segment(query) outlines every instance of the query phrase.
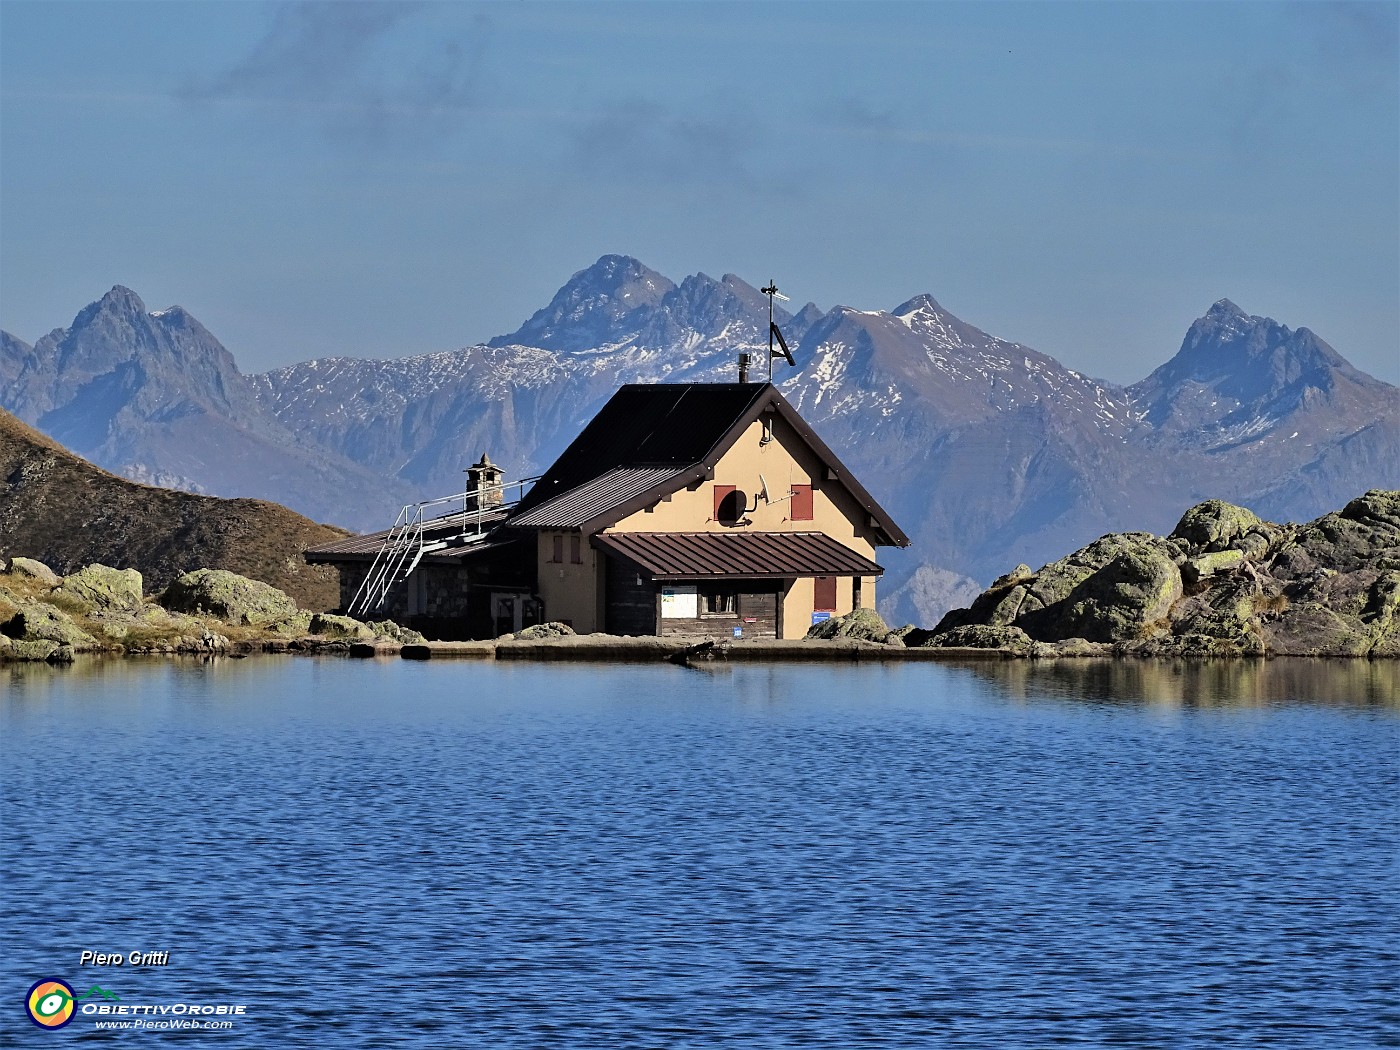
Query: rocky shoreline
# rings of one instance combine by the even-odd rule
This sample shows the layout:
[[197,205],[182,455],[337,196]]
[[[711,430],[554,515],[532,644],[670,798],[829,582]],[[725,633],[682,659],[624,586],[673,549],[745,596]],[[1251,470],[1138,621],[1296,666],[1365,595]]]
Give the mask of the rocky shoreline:
[[931,632],[908,626],[885,636],[886,643],[994,649],[1029,657],[1088,656],[1192,657],[1237,656],[1299,656],[1391,658],[1400,656],[1400,492],[1372,490],[1338,510],[1303,525],[1266,523],[1246,509],[1213,499],[1189,509],[1167,538],[1144,533],[1110,534],[1036,571],[1022,564],[997,580],[967,608],[948,612]]
[[967,608],[949,612],[932,631],[909,625],[891,630],[875,612],[863,609],[818,625],[800,642],[750,641],[718,643],[700,640],[576,636],[563,624],[543,624],[499,640],[465,643],[433,642],[390,621],[370,622],[302,610],[290,596],[272,586],[222,570],[201,569],[178,577],[158,595],[144,595],[141,573],[94,564],[62,578],[40,562],[18,557],[0,565],[0,661],[71,662],[77,653],[239,655],[255,653],[341,653],[358,656],[397,655],[410,659],[663,660],[690,665],[714,661],[847,660],[863,661],[984,657],[1053,659],[1101,657],[1400,657],[1400,492],[1372,490],[1336,512],[1302,525],[1266,523],[1244,508],[1212,500],[1190,509],[1166,538],[1144,533],[1112,534],[1036,571],[1022,564],[997,580]]
[[0,566],[0,661],[38,661],[67,664],[79,653],[131,654],[245,655],[257,652],[348,652],[353,645],[421,643],[424,637],[388,621],[367,624],[349,617],[303,611],[290,596],[272,586],[223,570],[202,569],[181,575],[156,596],[144,595],[142,573],[93,564],[62,578],[41,562],[17,556]]

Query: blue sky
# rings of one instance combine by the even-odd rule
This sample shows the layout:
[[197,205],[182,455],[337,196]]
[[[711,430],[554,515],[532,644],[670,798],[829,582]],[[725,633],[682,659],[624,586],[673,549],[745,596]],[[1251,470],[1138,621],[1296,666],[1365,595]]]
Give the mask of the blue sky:
[[676,280],[695,271],[776,281],[799,302],[884,309],[926,291],[965,320],[1115,382],[1136,380],[1174,353],[1189,323],[1219,297],[1320,334],[1362,369],[1400,382],[1400,6],[1393,3],[466,4],[30,3],[0,2],[0,326],[31,342],[118,282],[136,289],[153,309],[180,303],[206,323],[248,372],[324,355],[395,356],[464,346],[514,329],[574,272],[608,252],[631,254]]

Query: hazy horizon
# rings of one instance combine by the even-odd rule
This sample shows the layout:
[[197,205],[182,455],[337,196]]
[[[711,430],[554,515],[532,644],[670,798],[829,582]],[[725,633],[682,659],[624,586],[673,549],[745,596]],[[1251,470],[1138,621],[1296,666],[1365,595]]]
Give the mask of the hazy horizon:
[[179,304],[201,319],[249,373],[322,356],[395,357],[452,349],[513,331],[575,272],[607,253],[631,255],[671,278],[731,272],[756,285],[773,277],[794,302],[884,310],[926,292],[963,320],[1118,384],[1135,381],[1172,356],[1190,323],[1218,299],[1318,334],[1361,370],[1400,383],[1400,8],[1390,4],[519,4],[91,4],[7,1],[0,15],[0,327],[31,343],[118,283],[134,289],[152,310]]

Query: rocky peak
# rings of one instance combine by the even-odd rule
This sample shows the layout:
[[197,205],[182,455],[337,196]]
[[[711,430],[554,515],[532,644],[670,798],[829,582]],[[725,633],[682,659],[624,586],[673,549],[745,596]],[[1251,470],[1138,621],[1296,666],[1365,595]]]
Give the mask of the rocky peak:
[[1334,369],[1354,370],[1334,349],[1307,329],[1293,330],[1271,318],[1249,315],[1228,299],[1221,299],[1191,325],[1178,353],[1140,385],[1176,384],[1188,381],[1203,383],[1222,382],[1252,386],[1267,378],[1270,383],[1290,383],[1310,373],[1320,375]]
[[147,312],[146,306],[138,294],[124,286],[116,285],[95,303],[89,305],[78,317],[90,312],[94,314],[103,313],[126,317],[144,316]]
[[908,323],[908,318],[923,315],[942,315],[945,311],[932,295],[927,293],[922,293],[901,304],[894,309],[893,314]]
[[1270,432],[1283,419],[1321,398],[1328,398],[1341,380],[1356,393],[1366,389],[1366,400],[1374,400],[1384,385],[1352,367],[1337,351],[1305,327],[1294,330],[1268,317],[1250,315],[1228,299],[1221,299],[1191,325],[1177,354],[1145,379],[1129,388],[1131,396],[1146,413],[1149,423],[1172,431],[1221,432],[1214,440],[1237,440]]
[[548,306],[537,312],[516,332],[490,340],[488,346],[526,345],[566,352],[592,350],[616,341],[628,316],[658,306],[663,298],[676,287],[672,281],[631,257],[606,254],[591,266],[574,274],[555,295]]

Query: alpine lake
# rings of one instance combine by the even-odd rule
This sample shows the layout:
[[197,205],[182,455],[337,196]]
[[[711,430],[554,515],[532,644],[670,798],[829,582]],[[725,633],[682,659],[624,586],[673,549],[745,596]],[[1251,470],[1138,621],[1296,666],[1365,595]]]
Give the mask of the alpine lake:
[[[81,659],[73,667],[0,666],[0,893],[7,921],[0,925],[0,1046],[57,1047],[65,1041],[258,1047],[704,1048],[717,1047],[1400,1047],[1400,661],[1002,661],[888,664],[591,665],[271,657],[241,659]],[[26,989],[51,976],[73,987],[75,1012],[67,1032],[48,1032],[25,1016]],[[169,1004],[225,1005],[218,1030],[173,1030]],[[118,1019],[147,1025],[140,1033],[99,1028]],[[122,964],[81,962],[84,952],[110,954]]]

